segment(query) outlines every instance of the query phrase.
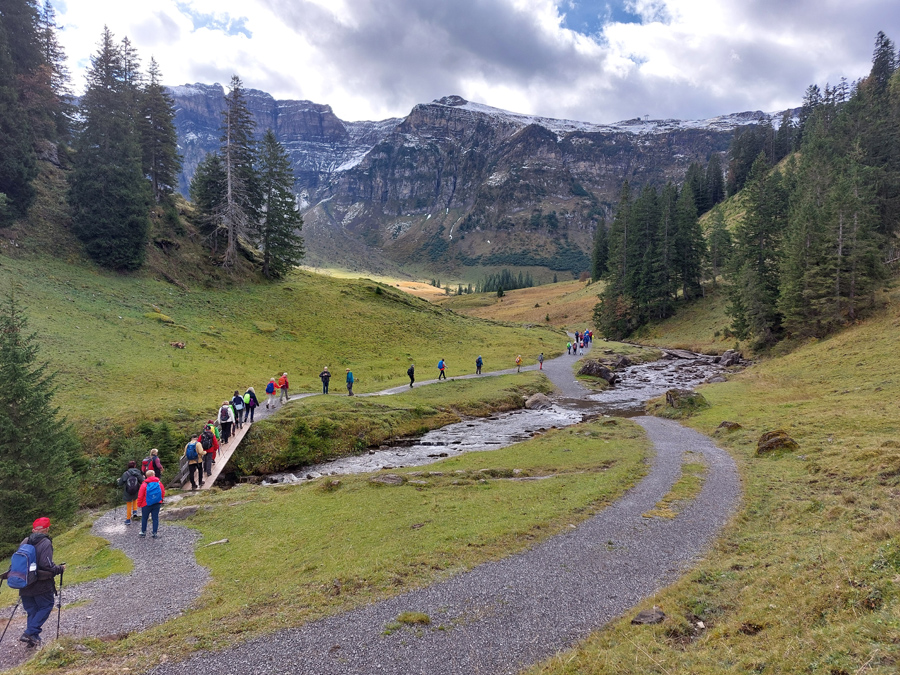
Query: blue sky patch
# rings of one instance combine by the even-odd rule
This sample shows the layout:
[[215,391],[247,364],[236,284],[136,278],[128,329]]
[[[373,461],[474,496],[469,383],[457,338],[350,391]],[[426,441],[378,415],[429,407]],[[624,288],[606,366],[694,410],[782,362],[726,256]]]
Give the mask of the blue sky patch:
[[208,14],[197,12],[191,7],[190,3],[184,2],[180,2],[175,4],[180,12],[190,18],[193,24],[194,31],[205,27],[206,29],[220,31],[227,35],[234,36],[242,34],[249,39],[252,39],[252,34],[246,26],[248,20],[247,17],[232,18],[228,13],[222,15]]
[[626,0],[611,0],[607,2],[600,0],[560,0],[558,10],[566,15],[562,24],[564,28],[592,37],[599,35],[604,27],[610,23],[642,23],[641,17],[629,10],[631,3]]

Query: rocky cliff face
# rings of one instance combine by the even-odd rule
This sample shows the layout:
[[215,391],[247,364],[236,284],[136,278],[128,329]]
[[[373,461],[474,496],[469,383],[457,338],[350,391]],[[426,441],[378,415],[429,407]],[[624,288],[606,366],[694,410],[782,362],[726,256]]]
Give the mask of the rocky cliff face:
[[[639,186],[681,180],[692,161],[706,162],[712,153],[725,153],[737,126],[777,120],[779,115],[743,113],[697,122],[634,119],[608,126],[520,115],[469,102],[455,95],[415,107],[404,120],[344,123],[327,106],[304,101],[277,101],[265,93],[249,90],[248,103],[260,131],[271,127],[294,161],[297,192],[306,208],[304,231],[309,263],[378,271],[404,268],[422,273],[441,269],[464,277],[466,268],[529,267],[578,273],[588,268],[592,235],[599,221],[610,214],[625,179]],[[176,120],[186,165],[181,187],[186,191],[190,176],[206,152],[217,149],[224,92],[219,85],[192,85],[171,89],[178,111]]]

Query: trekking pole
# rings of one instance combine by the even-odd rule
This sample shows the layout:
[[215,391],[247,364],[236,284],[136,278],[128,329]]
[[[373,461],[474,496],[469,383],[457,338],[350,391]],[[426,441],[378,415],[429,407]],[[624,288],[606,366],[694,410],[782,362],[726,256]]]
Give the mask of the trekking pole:
[[5,628],[4,629],[2,635],[0,635],[0,644],[2,644],[3,639],[12,620],[17,610],[21,600],[18,600],[10,617]]
[[62,598],[63,579],[64,575],[64,569],[60,574],[60,585],[58,597],[58,613],[57,630],[57,634],[56,639],[59,640],[61,614]]

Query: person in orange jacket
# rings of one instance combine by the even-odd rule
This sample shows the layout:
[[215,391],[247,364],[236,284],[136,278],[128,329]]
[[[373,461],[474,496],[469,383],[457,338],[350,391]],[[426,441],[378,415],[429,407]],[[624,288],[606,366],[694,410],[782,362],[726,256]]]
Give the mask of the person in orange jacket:
[[278,387],[280,390],[279,402],[283,404],[289,400],[288,389],[289,385],[286,371],[278,380]]
[[159,513],[165,494],[165,488],[156,476],[154,470],[149,470],[146,475],[145,481],[141,484],[137,499],[138,505],[142,510],[141,530],[138,537],[145,537],[148,519],[152,516],[153,529],[152,536],[154,539],[158,538],[158,531]]

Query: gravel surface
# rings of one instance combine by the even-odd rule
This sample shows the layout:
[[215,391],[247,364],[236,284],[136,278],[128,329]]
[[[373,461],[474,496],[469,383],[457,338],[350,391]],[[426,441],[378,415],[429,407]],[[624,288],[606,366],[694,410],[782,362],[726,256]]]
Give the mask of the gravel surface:
[[[184,612],[197,598],[210,577],[208,569],[197,564],[194,553],[199,532],[164,521],[160,522],[158,540],[151,537],[152,526],[149,522],[147,538],[139,538],[140,518],[127,527],[124,522],[124,505],[101,516],[94,524],[91,532],[110,541],[113,548],[120,549],[133,560],[134,570],[128,575],[119,574],[70,587],[64,585],[62,592],[63,604],[60,625],[60,635],[101,637],[119,636],[163,622]],[[24,629],[24,614],[21,606],[0,648],[0,668],[7,668],[22,662],[34,653],[17,640]],[[44,626],[43,636],[46,642],[55,637],[57,610]]]
[[[514,673],[575,643],[674,580],[695,563],[738,505],[740,484],[734,461],[703,435],[666,420],[646,417],[635,420],[645,429],[656,450],[649,475],[620,500],[586,522],[523,553],[484,565],[442,583],[295,629],[282,631],[221,652],[202,652],[179,664],[162,664],[151,672],[156,675],[321,674],[422,673],[436,674]],[[655,506],[678,478],[684,451],[702,453],[709,469],[700,495],[674,519],[645,519],[641,515]],[[570,366],[577,359],[565,356],[544,364],[544,370],[565,397],[581,398],[587,391],[576,382]],[[385,636],[385,627],[404,611],[424,612],[431,618],[431,626],[404,627]]]

